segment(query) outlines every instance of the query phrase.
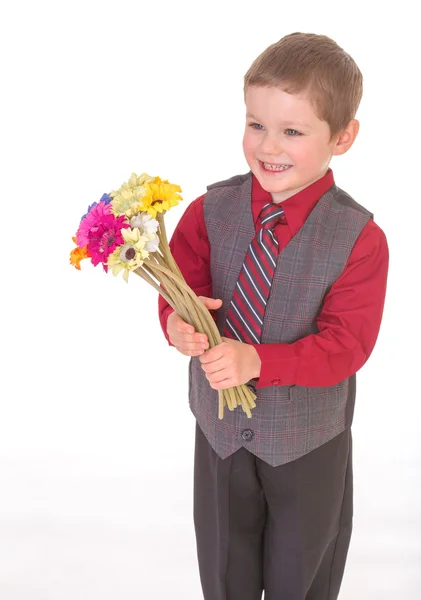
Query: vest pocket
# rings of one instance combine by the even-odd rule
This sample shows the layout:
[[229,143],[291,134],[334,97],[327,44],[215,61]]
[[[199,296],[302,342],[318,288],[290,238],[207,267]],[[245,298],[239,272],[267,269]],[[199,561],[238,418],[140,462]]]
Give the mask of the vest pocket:
[[335,409],[346,404],[348,393],[348,379],[347,379],[333,386],[315,387],[309,387],[294,385],[290,387],[289,392],[290,399],[292,402],[303,401],[309,401],[313,403],[319,402],[323,402],[325,406],[328,405]]
[[264,406],[270,406],[287,405],[291,404],[292,400],[290,393],[290,386],[269,386],[267,387],[258,389],[257,388],[255,392],[257,397],[256,404],[260,403]]

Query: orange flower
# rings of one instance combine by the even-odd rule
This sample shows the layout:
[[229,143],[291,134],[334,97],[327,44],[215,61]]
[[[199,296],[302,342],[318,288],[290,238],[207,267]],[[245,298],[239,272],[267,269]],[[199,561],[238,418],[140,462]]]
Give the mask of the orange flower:
[[[76,267],[76,269],[81,270],[80,264],[81,260],[85,259],[90,257],[86,245],[83,249],[78,246],[72,250],[70,254],[70,264]],[[73,242],[77,245],[76,237],[72,237]]]

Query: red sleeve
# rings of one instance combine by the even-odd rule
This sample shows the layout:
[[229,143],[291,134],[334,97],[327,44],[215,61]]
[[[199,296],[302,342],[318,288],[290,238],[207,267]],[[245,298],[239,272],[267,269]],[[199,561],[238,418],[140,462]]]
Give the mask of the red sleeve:
[[[203,204],[204,194],[189,204],[177,225],[169,242],[169,246],[173,256],[190,288],[198,295],[211,297],[212,291],[212,286],[210,272],[210,250],[203,212]],[[158,304],[160,324],[169,345],[172,346],[167,333],[167,321],[169,314],[174,310],[159,293]]]
[[253,344],[261,360],[261,371],[255,388],[261,388],[273,385],[328,386],[336,384],[357,372],[368,359],[374,347],[378,334],[382,317],[386,290],[389,256],[387,241],[384,233],[371,219],[363,229],[351,253],[345,269],[326,296],[316,321],[319,333],[310,335],[290,344]]

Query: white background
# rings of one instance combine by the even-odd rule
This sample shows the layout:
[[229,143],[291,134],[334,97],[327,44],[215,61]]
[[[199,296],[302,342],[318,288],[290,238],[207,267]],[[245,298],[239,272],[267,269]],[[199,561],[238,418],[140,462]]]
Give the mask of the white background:
[[94,2],[66,2],[13,2],[0,13],[1,87],[2,292],[1,296],[2,350],[0,422],[0,598],[6,600],[61,600],[170,599],[197,600],[201,597],[192,516],[194,420],[187,405],[188,359],[166,344],[158,319],[156,290],[134,276],[128,284],[84,262],[81,273],[70,267],[68,259],[77,226],[88,205],[127,179],[133,171],[158,175],[182,186],[184,201],[165,217],[169,236],[189,203],[205,191],[205,185],[248,170],[240,148],[244,116],[242,78],[255,57],[270,44],[293,31],[323,33],[332,37],[354,57],[364,76],[364,97],[358,114],[362,129],[351,151],[331,163],[337,184],[370,210],[387,235],[391,257],[387,298],[381,331],[372,357],[359,373],[354,430],[355,529],[340,596],[342,600],[415,600],[421,597],[421,548],[419,328],[419,100],[415,80],[420,67],[413,3],[271,2]]

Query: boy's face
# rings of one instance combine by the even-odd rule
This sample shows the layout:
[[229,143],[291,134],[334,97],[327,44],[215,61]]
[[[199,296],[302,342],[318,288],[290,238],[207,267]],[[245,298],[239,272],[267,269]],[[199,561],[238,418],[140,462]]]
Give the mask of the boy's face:
[[265,190],[271,193],[274,203],[285,200],[325,175],[336,146],[339,135],[330,140],[330,129],[328,124],[317,117],[311,104],[305,93],[289,94],[276,87],[260,87],[252,86],[247,89],[245,98],[246,108],[246,124],[243,142],[243,148],[246,160],[252,172]]

